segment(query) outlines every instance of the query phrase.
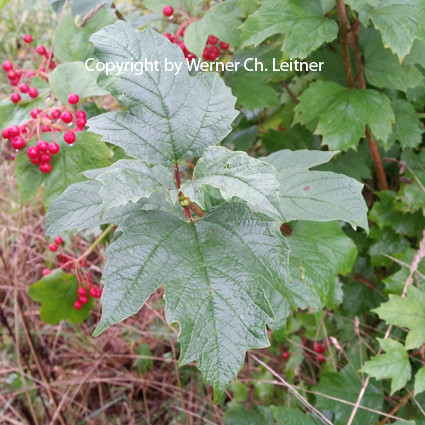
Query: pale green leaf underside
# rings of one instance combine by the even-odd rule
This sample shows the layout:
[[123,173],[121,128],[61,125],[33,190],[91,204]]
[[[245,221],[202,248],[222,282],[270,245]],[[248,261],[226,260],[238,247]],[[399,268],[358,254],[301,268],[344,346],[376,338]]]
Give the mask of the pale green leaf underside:
[[238,17],[241,11],[240,7],[237,4],[237,0],[227,0],[227,1],[216,5],[208,10],[201,19],[195,21],[188,26],[184,35],[184,41],[186,46],[189,51],[201,57],[209,35],[214,35],[224,42],[234,45],[239,43],[240,32],[239,28],[242,22]]
[[280,183],[280,195],[281,210],[287,221],[298,220],[323,221],[342,220],[346,221],[354,227],[359,226],[368,231],[367,212],[367,207],[362,195],[363,185],[356,180],[347,176],[324,171],[310,171],[309,168],[328,162],[334,156],[336,152],[328,152],[301,150],[295,151],[283,150],[272,154],[264,159],[275,167],[278,172],[278,179]]
[[411,366],[409,360],[408,354],[402,344],[395,340],[391,339],[382,339],[378,338],[381,348],[386,351],[386,354],[381,354],[372,358],[363,365],[361,371],[365,372],[379,380],[382,379],[391,379],[391,395],[405,386],[411,375]]
[[407,299],[397,295],[389,294],[389,301],[384,303],[374,311],[378,314],[380,318],[384,320],[389,324],[404,327],[410,330],[406,338],[405,345],[406,349],[409,350],[421,347],[425,341],[425,293],[413,286],[409,286],[407,290]]
[[109,246],[107,253],[107,261],[103,277],[105,287],[102,298],[103,309],[102,318],[95,332],[96,336],[111,326],[138,312],[150,295],[161,285],[165,285],[166,317],[169,323],[178,322],[180,326],[181,364],[196,361],[206,380],[213,384],[216,394],[220,394],[242,365],[247,348],[266,347],[268,343],[265,325],[273,321],[273,313],[260,284],[265,282],[277,290],[282,296],[286,296],[285,278],[288,267],[288,246],[274,222],[262,214],[251,213],[244,204],[237,203],[222,205],[197,221],[190,223],[163,212],[144,211],[131,216],[118,229],[123,234]]
[[210,147],[206,151],[204,156],[198,161],[194,170],[192,181],[183,185],[181,189],[185,195],[205,209],[203,189],[207,186],[218,188],[226,201],[231,201],[237,198],[244,200],[251,207],[281,221],[286,221],[281,213],[278,196],[279,192],[279,183],[277,179],[277,173],[274,167],[262,161],[252,158],[244,152],[235,152],[223,147]]
[[252,14],[245,22],[242,27],[242,46],[257,45],[274,34],[285,33],[285,37],[283,45],[283,50],[285,57],[300,58],[304,58],[317,49],[324,43],[333,41],[337,37],[338,28],[336,22],[324,16],[322,12],[322,7],[319,0],[264,0],[257,11]]
[[385,94],[369,89],[365,90],[349,89],[332,82],[316,81],[299,98],[300,102],[295,109],[295,122],[307,125],[319,120],[314,134],[323,135],[322,145],[327,145],[333,150],[347,150],[351,148],[357,148],[358,143],[365,133],[365,125],[369,126],[375,138],[386,141],[391,133],[391,125],[394,120],[394,114],[391,108],[390,100]]
[[367,18],[372,20],[373,24],[381,33],[385,47],[389,47],[393,52],[397,54],[401,62],[410,51],[415,39],[420,39],[425,40],[425,3],[421,0],[382,0],[379,4],[367,13]]
[[415,377],[414,390],[414,394],[415,396],[425,391],[425,367],[423,367],[416,373]]
[[[142,198],[149,198],[153,192],[158,192],[168,195],[172,194],[170,189],[176,185],[171,178],[170,172],[167,168],[160,166],[152,166],[142,161],[132,160],[119,160],[103,172],[94,178],[102,183],[100,193],[103,199],[103,209],[116,207],[130,203],[128,202],[136,203]],[[177,195],[173,196],[176,200]],[[171,198],[169,197],[171,203]]]
[[[125,22],[120,21],[111,26],[104,27],[90,38],[95,47],[95,54],[102,62],[137,62],[146,59],[150,62],[158,61],[158,70],[148,68],[138,77],[133,71],[113,72],[108,75],[101,74],[97,82],[118,99],[122,105],[128,108],[128,112],[110,112],[90,119],[88,123],[91,131],[102,135],[105,140],[123,148],[128,155],[152,164],[163,165],[170,165],[180,159],[195,156],[201,156],[206,148],[218,144],[231,130],[231,123],[238,113],[234,109],[235,99],[217,73],[203,73],[191,78],[187,71],[187,65],[181,49],[171,43],[163,36],[151,30],[137,31]],[[176,62],[182,66],[179,73],[164,70],[166,58],[170,62]]]

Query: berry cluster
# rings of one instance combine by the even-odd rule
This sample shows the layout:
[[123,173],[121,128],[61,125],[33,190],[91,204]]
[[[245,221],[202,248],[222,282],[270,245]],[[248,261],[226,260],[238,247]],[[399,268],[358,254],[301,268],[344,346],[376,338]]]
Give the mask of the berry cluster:
[[[52,155],[56,155],[60,151],[60,147],[55,141],[55,132],[64,132],[63,138],[66,143],[72,145],[76,139],[75,133],[83,130],[86,124],[87,120],[85,112],[81,110],[74,111],[72,107],[66,106],[62,106],[57,108],[48,108],[41,110],[37,108],[33,108],[30,112],[31,118],[21,125],[13,125],[2,130],[2,137],[10,141],[13,148],[18,151],[24,148],[27,142],[32,138],[37,136],[37,142],[35,146],[29,146],[27,149],[27,154],[33,164],[38,166],[41,172],[46,173],[50,173],[52,169],[51,161]],[[76,94],[69,94],[68,99],[69,105],[76,105],[79,101],[79,96]],[[41,138],[41,133],[46,133],[51,132],[53,141],[49,143]],[[69,125],[74,125],[74,128],[70,128]]]
[[[48,76],[46,73],[46,69],[52,70],[57,66],[53,60],[53,52],[47,51],[44,46],[40,45],[35,50],[31,45],[31,49],[34,54],[39,65],[37,69],[26,70],[15,64],[10,61],[3,61],[3,68],[9,80],[10,85],[14,87],[14,91],[11,95],[10,98],[13,103],[18,104],[22,99],[21,94],[26,95],[30,98],[37,98],[39,94],[37,88],[31,86],[31,77],[35,76],[47,80]],[[33,40],[31,34],[25,34],[23,38],[24,42],[30,45]],[[42,57],[42,62],[38,61],[38,56]]]
[[[210,35],[207,40],[206,45],[203,51],[203,60],[209,61],[213,61],[217,60],[224,51],[228,50],[230,44],[220,41],[215,35]],[[164,36],[171,42],[178,45],[182,50],[186,59],[190,60],[196,59],[196,55],[192,53],[187,49],[183,40],[185,28],[191,21],[186,21],[181,24],[175,35],[171,35],[170,33],[165,33]],[[163,10],[163,15],[169,18],[173,16],[174,10],[172,6],[165,6]]]
[[[83,305],[88,303],[89,299],[87,295],[87,288],[84,286],[80,286],[77,291],[77,298],[73,305],[76,310],[81,310],[83,306]],[[90,286],[89,289],[88,294],[90,297],[99,299],[101,297],[102,293],[102,288],[97,288],[94,286]]]
[[313,347],[314,352],[318,354],[317,359],[319,363],[323,363],[325,360],[325,358],[323,354],[325,354],[327,349],[326,345],[318,342],[316,342],[318,341],[314,342]]

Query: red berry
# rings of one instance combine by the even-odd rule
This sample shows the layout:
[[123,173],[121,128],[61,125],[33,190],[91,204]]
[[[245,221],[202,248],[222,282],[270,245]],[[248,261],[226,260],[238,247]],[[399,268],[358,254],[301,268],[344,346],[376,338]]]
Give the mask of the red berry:
[[10,82],[11,86],[16,87],[18,84],[19,83],[19,79],[13,79],[15,80],[10,80]]
[[213,45],[217,44],[219,40],[216,36],[212,35],[210,35],[207,40],[207,44],[209,44]]
[[34,119],[36,119],[41,112],[38,108],[33,108],[30,112],[31,117]]
[[73,117],[71,113],[67,111],[64,111],[61,116],[61,120],[66,123],[71,123],[73,119]]
[[319,363],[323,363],[325,361],[325,357],[323,355],[319,355],[318,354],[317,359]]
[[21,134],[27,134],[29,131],[28,127],[24,124],[20,126],[20,130]]
[[220,42],[219,45],[220,48],[225,51],[226,50],[229,48],[229,44],[224,42]]
[[323,344],[316,342],[314,342],[313,347],[313,349],[316,353],[321,354],[325,353],[326,351],[326,346]]
[[18,136],[20,134],[20,130],[18,126],[16,125],[11,125],[13,126],[9,127],[9,138],[12,138]]
[[169,17],[173,15],[174,11],[173,7],[171,6],[166,6],[163,8],[163,12],[164,16]]
[[101,298],[103,292],[103,288],[98,288],[97,293],[97,298]]
[[66,131],[64,135],[64,141],[69,144],[71,144],[75,142],[76,137],[74,133],[75,132],[70,131]]
[[29,89],[29,87],[26,83],[22,83],[24,84],[21,84],[19,88],[22,93],[27,93]]
[[21,136],[17,136],[11,140],[11,145],[16,149],[22,149],[25,145],[25,141]]
[[187,49],[185,45],[184,41],[180,41],[178,44],[182,51],[183,51],[184,55],[186,55],[190,53]]
[[282,353],[282,355],[283,359],[288,360],[290,356],[290,353],[286,351]]
[[57,109],[53,109],[51,113],[51,117],[54,119],[59,119],[61,116],[61,112]]
[[48,148],[48,143],[44,140],[39,140],[36,145],[38,152],[42,153],[47,152]]
[[24,42],[29,43],[33,42],[32,41],[32,36],[29,34],[25,34],[23,37]]
[[76,119],[76,125],[81,128],[85,127],[85,126],[87,122],[86,118],[81,117]]
[[97,290],[95,287],[91,287],[89,290],[89,295],[94,298],[97,298],[98,291]]
[[36,52],[40,55],[45,55],[46,53],[46,49],[43,45],[39,45],[36,50],[38,51]]
[[77,291],[78,295],[83,296],[85,296],[87,292],[86,288],[81,286],[82,287],[79,287]]
[[189,53],[186,58],[187,58],[187,59],[189,62],[195,59],[196,59],[196,55],[195,55],[191,53]]
[[52,158],[50,154],[48,153],[41,153],[39,157],[40,163],[50,163]]
[[86,113],[82,110],[78,110],[76,113],[76,117],[78,118],[82,118],[86,119],[87,117],[86,118]]
[[48,144],[48,150],[51,154],[55,155],[56,154],[60,151],[60,148],[58,144],[54,142],[52,142]]
[[10,137],[10,132],[9,128],[4,128],[2,131],[2,137],[6,139],[9,139]]
[[26,152],[28,157],[30,158],[34,158],[38,157],[38,152],[37,148],[33,146],[29,146]]
[[83,304],[87,304],[89,300],[87,296],[83,295],[85,296],[79,296],[79,301]]
[[9,61],[4,61],[2,66],[4,71],[7,72],[13,69],[13,64]]
[[40,171],[47,174],[50,173],[52,169],[52,165],[49,163],[40,163],[39,166]]
[[164,33],[163,35],[171,42],[173,43],[174,41],[174,37],[169,33]]
[[55,243],[59,245],[62,245],[63,244],[63,240],[61,236],[57,236],[54,240]]
[[35,165],[38,165],[40,162],[38,155],[38,153],[36,157],[30,157],[30,162]]
[[41,128],[41,132],[43,133],[50,132],[51,130],[50,126],[46,124],[42,124]]
[[42,272],[42,276],[44,276],[49,275],[52,271],[49,269],[43,269]]
[[19,93],[12,93],[12,95],[10,97],[11,101],[16,104],[21,100],[21,97]]
[[58,247],[55,243],[53,243],[49,245],[49,250],[53,252],[57,251]]
[[216,46],[206,46],[208,47],[204,48],[203,55],[203,59],[210,61],[213,61],[217,59],[220,55],[220,51],[218,47]]
[[73,93],[68,96],[68,102],[73,105],[77,104],[79,101],[79,96],[76,94]]
[[38,90],[34,87],[30,87],[28,91],[28,95],[32,98],[37,98],[39,94]]
[[18,78],[18,76],[16,72],[13,69],[11,70],[6,74],[9,79],[10,80],[14,80]]
[[82,305],[80,301],[78,301],[78,300],[74,302],[74,307],[76,310],[80,310],[82,309]]

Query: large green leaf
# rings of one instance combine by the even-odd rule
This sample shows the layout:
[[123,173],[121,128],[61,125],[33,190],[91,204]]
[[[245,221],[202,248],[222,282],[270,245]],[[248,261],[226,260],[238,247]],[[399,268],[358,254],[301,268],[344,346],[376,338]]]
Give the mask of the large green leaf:
[[[163,193],[168,195],[175,184],[171,178],[171,173],[167,168],[160,166],[152,166],[142,161],[132,160],[119,160],[95,178],[102,183],[100,194],[103,198],[103,209],[111,208],[130,203],[137,203],[141,198],[149,198],[152,193],[157,192]],[[174,193],[174,200],[177,200],[177,193]]]
[[364,52],[365,62],[365,76],[368,83],[376,87],[382,88],[386,88],[405,91],[409,88],[413,88],[423,84],[424,78],[422,74],[415,66],[404,63],[400,66],[397,56],[388,49],[385,49],[378,34],[367,42]]
[[305,58],[324,43],[333,41],[337,37],[338,27],[336,22],[324,16],[321,4],[319,0],[266,0],[261,3],[260,8],[247,19],[242,27],[242,36],[243,46],[253,45],[257,45],[272,35],[279,33],[285,33],[285,37],[282,49],[286,57],[299,58]]
[[75,17],[68,13],[63,16],[55,33],[54,44],[54,50],[55,56],[63,62],[74,61],[84,61],[92,55],[93,49],[89,42],[90,35],[104,26],[113,23],[116,19],[115,15],[112,9],[108,9],[103,7],[90,18],[86,22],[84,26],[80,29],[75,23]]
[[[299,98],[300,102],[295,109],[295,121],[305,125],[313,123],[316,128],[315,133],[323,136],[322,144],[327,145],[334,150],[346,150],[357,147],[359,140],[365,136],[365,125],[370,126],[373,136],[386,142],[391,132],[391,124],[394,119],[394,114],[391,108],[390,100],[385,94],[369,89],[365,90],[349,89],[332,82],[316,81]],[[318,119],[318,125],[315,124]]]
[[[338,373],[326,373],[321,377],[319,385],[314,389],[318,392],[316,408],[328,410],[334,414],[334,418],[332,422],[335,425],[346,425],[354,406],[339,401],[334,398],[349,402],[355,403],[362,388],[361,376],[357,374],[352,365],[348,365]],[[380,385],[372,380],[367,387],[360,405],[378,411],[382,410],[384,399],[383,393]],[[354,420],[353,425],[362,425],[375,423],[380,415],[360,408],[357,412]],[[322,393],[335,399],[332,399],[321,396]]]
[[[32,165],[25,151],[20,151],[15,160],[15,175],[22,202],[26,203],[35,195],[40,185],[45,183],[43,202],[46,207],[69,186],[74,183],[85,180],[82,172],[89,169],[102,167],[108,165],[108,159],[111,153],[104,143],[100,141],[98,136],[92,133],[86,132],[79,132],[73,145],[68,145],[62,140],[56,140],[60,147],[60,152],[53,156],[51,163],[52,165],[52,171],[48,174],[43,174],[36,165]],[[47,141],[51,141],[51,135],[47,133],[43,136]],[[32,140],[32,145],[36,142]]]
[[[105,27],[90,38],[95,47],[95,55],[103,62],[121,62],[142,61],[146,58],[150,62],[158,61],[158,70],[148,68],[140,76],[131,71],[112,72],[107,75],[102,73],[97,82],[118,99],[130,111],[106,113],[89,120],[88,124],[92,132],[100,134],[108,141],[123,148],[127,154],[152,164],[169,165],[180,159],[193,156],[200,156],[207,147],[218,144],[231,130],[231,123],[237,114],[234,109],[235,99],[217,73],[203,73],[193,77],[189,76],[183,54],[179,47],[170,43],[165,37],[151,30],[137,31],[128,24],[121,21],[113,25]],[[165,71],[165,60],[178,63],[182,67],[180,72]]]
[[92,72],[86,69],[83,62],[67,62],[56,67],[50,76],[49,81],[50,87],[54,94],[62,103],[66,103],[69,94],[74,93],[78,95],[82,101],[82,99],[92,96],[101,96],[107,94],[107,92],[98,86],[96,81],[98,74],[97,70]]
[[425,40],[425,28],[424,24],[425,18],[425,3],[421,0],[381,0],[377,5],[369,10],[367,14],[367,20],[371,19],[374,25],[381,33],[385,47],[389,47],[393,52],[397,54],[401,61],[410,52],[415,39],[420,39]]
[[284,218],[280,212],[279,189],[279,183],[277,179],[277,172],[273,166],[264,162],[250,157],[244,152],[235,152],[223,147],[209,147],[204,156],[198,161],[194,171],[192,181],[182,186],[181,191],[193,201],[205,209],[204,194],[204,186],[211,186],[219,189],[224,200],[229,201],[239,198],[247,202],[249,206],[279,220],[284,221]]
[[384,303],[378,308],[373,311],[378,314],[380,318],[384,320],[389,324],[408,328],[409,332],[406,338],[405,345],[407,350],[421,347],[425,341],[425,293],[411,285],[407,289],[407,299],[397,295],[389,295],[389,301]]
[[237,4],[237,0],[228,0],[211,7],[202,18],[191,23],[187,28],[184,35],[184,41],[187,49],[201,58],[203,51],[209,35],[214,35],[223,41],[233,45],[239,44],[240,31],[239,28],[242,22],[238,17],[241,11],[240,7]]
[[402,388],[406,385],[411,376],[411,366],[409,360],[408,354],[402,344],[395,340],[391,339],[383,339],[377,338],[382,349],[385,350],[386,354],[381,354],[372,358],[363,365],[361,371],[365,372],[379,380],[384,379],[391,379],[391,395]]
[[415,396],[420,393],[425,391],[425,367],[423,367],[416,373],[415,377],[414,392]]
[[367,207],[361,193],[363,185],[354,179],[340,174],[322,171],[310,171],[309,168],[328,162],[334,156],[335,152],[328,152],[301,150],[296,151],[283,150],[272,154],[264,159],[278,169],[278,179],[281,184],[280,188],[281,210],[287,221],[296,220],[328,221],[337,220],[344,220],[350,223],[353,227],[360,226],[367,230],[368,226],[367,217]]
[[67,274],[57,268],[55,271],[36,282],[28,288],[28,294],[33,300],[41,302],[40,313],[41,318],[44,322],[55,325],[59,323],[61,320],[66,319],[72,323],[79,323],[85,320],[93,307],[93,298],[89,297],[89,302],[83,305],[82,310],[76,310],[73,305],[77,298],[78,281],[75,275]]
[[277,422],[277,425],[320,425],[321,423],[319,420],[310,415],[305,414],[301,410],[297,409],[279,406],[273,406],[271,409],[274,416]]
[[224,417],[225,425],[273,425],[273,415],[268,407],[262,406],[253,405],[251,411],[242,406],[238,406],[232,407],[228,409],[224,412]]
[[287,244],[275,223],[264,215],[251,213],[242,203],[222,204],[198,221],[186,222],[167,213],[155,211],[145,211],[132,215],[117,229],[123,234],[112,243],[107,252],[107,261],[103,277],[105,287],[102,298],[103,309],[102,318],[95,331],[97,336],[111,325],[119,322],[138,311],[149,297],[161,284],[165,284],[166,316],[168,323],[180,323],[181,364],[185,364],[195,360],[205,379],[213,384],[216,395],[220,394],[242,365],[247,348],[264,347],[268,345],[265,324],[273,321],[273,313],[262,289],[260,282],[266,282],[284,296],[288,293],[285,284],[287,280],[288,258]]

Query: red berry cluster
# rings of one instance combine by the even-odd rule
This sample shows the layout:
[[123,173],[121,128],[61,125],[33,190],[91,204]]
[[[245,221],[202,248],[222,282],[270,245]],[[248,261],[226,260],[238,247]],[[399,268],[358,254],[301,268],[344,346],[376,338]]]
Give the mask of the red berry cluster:
[[[220,41],[215,35],[210,35],[207,40],[206,46],[203,51],[202,59],[209,61],[214,61],[218,59],[222,53],[224,51],[228,50],[230,44]],[[187,49],[183,40],[185,29],[185,27],[192,21],[190,20],[182,23],[174,36],[169,33],[165,33],[164,35],[167,39],[173,43],[178,45],[182,50],[186,59],[190,60],[196,59],[196,55],[192,53]],[[172,6],[165,6],[163,10],[164,16],[168,17],[172,17],[174,13],[174,10]]]
[[[3,62],[3,70],[5,71],[11,85],[15,91],[11,94],[10,98],[13,103],[18,104],[21,100],[21,94],[27,95],[31,98],[37,98],[39,94],[37,89],[31,86],[31,77],[39,77],[47,80],[48,76],[46,73],[46,69],[52,70],[57,66],[53,60],[53,52],[47,51],[44,46],[40,45],[35,49],[31,46],[31,49],[35,56],[37,62],[39,62],[37,54],[42,57],[42,63],[39,63],[38,69],[24,69],[8,60]],[[32,36],[29,34],[25,34],[23,38],[24,42],[31,45],[32,41]]]
[[319,363],[323,363],[325,360],[324,354],[326,353],[327,347],[325,344],[320,343],[316,341],[315,343],[314,341],[313,348],[314,352],[318,354],[317,359]]
[[[84,286],[80,286],[77,291],[77,298],[73,305],[76,310],[81,310],[83,306],[83,305],[88,303],[89,299],[87,295],[87,288]],[[102,294],[102,288],[98,288],[94,286],[90,286],[89,288],[88,295],[93,298],[100,298]]]
[[[37,142],[35,146],[29,146],[27,149],[27,154],[33,164],[37,165],[42,173],[50,173],[52,169],[51,161],[53,155],[57,154],[60,150],[59,145],[55,142],[54,135],[55,132],[64,132],[63,136],[64,140],[67,144],[73,144],[76,139],[75,133],[83,130],[87,122],[85,111],[79,110],[75,112],[72,108],[65,106],[57,108],[48,108],[41,110],[37,108],[33,108],[30,112],[31,118],[23,124],[19,126],[13,125],[2,130],[2,137],[10,141],[13,148],[18,151],[25,147],[26,143],[32,138],[37,136]],[[67,101],[72,105],[79,103],[79,96],[76,94],[70,94]],[[41,133],[51,132],[53,141],[49,143],[41,138]],[[74,129],[69,128],[69,124],[74,124]]]

